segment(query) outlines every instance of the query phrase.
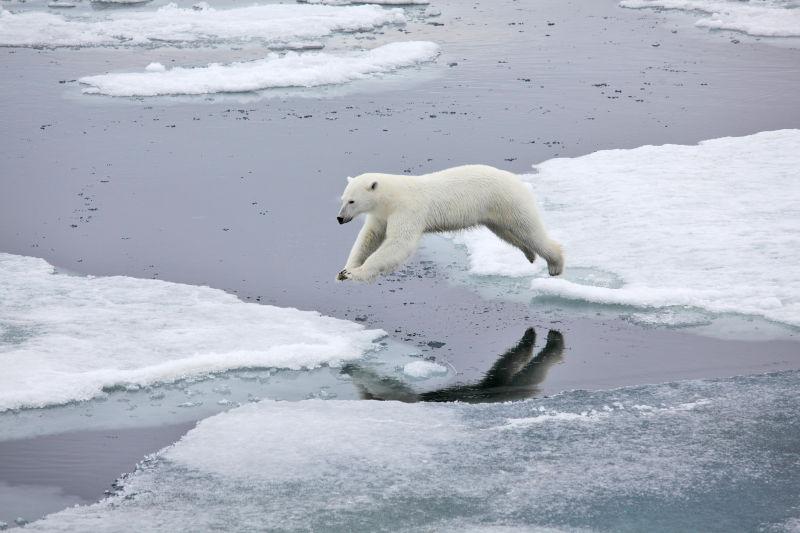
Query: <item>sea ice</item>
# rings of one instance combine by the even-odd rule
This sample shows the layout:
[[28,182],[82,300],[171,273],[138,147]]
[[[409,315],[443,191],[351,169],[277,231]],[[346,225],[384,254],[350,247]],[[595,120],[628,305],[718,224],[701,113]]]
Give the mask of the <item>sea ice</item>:
[[202,421],[179,442],[144,461],[135,473],[124,479],[121,493],[93,505],[67,509],[27,526],[34,531],[118,531],[231,530],[442,531],[543,530],[640,531],[759,531],[795,520],[800,481],[795,468],[800,459],[797,442],[800,437],[800,371],[755,376],[641,386],[597,392],[574,391],[543,399],[493,404],[345,401],[259,402]]
[[380,6],[368,5],[340,7],[325,6],[269,4],[218,10],[204,5],[200,9],[182,8],[171,3],[156,10],[115,12],[107,15],[67,16],[46,12],[30,11],[15,13],[0,8],[0,46],[34,46],[41,47],[164,44],[233,41],[291,42],[301,40],[318,39],[334,32],[368,31],[387,24],[403,24],[405,20],[402,9],[387,9]]
[[429,0],[298,0],[299,3],[333,5],[346,5],[369,4],[400,6],[422,5],[426,5],[430,3]]
[[344,83],[433,60],[440,50],[434,42],[412,42],[388,43],[371,50],[337,55],[325,53],[299,53],[289,52],[282,56],[274,53],[264,59],[225,65],[214,63],[205,67],[191,68],[176,67],[168,70],[153,71],[148,65],[145,72],[104,74],[80,78],[79,82],[88,86],[83,92],[116,96],[144,96],[233,92],[245,92],[280,87],[309,87]]
[[[455,237],[469,250],[471,272],[478,275],[529,276],[540,273],[530,284],[534,294],[606,304],[658,309],[673,306],[701,309],[715,314],[728,313],[754,315],[793,326],[800,326],[800,212],[800,130],[780,130],[742,137],[708,140],[692,146],[676,145],[648,146],[627,150],[604,150],[580,157],[552,159],[535,166],[536,173],[524,176],[540,198],[547,227],[564,246],[568,264],[563,278],[548,278],[540,265],[529,265],[521,252],[501,242],[485,228]],[[586,271],[599,273],[594,280]]]
[[755,36],[770,37],[787,37],[800,36],[800,5],[782,0],[751,1],[729,0],[621,0],[620,6],[630,8],[657,8],[704,12],[710,16],[699,19],[694,25],[713,29],[738,31]]
[[360,325],[310,312],[246,303],[219,289],[119,276],[94,278],[54,273],[54,268],[41,259],[0,253],[0,410],[47,406],[96,397],[106,388],[129,385],[142,386],[242,368],[266,368],[307,369],[357,359],[377,346],[372,342],[384,334],[379,330],[366,330]]
[[408,375],[415,378],[424,378],[438,374],[443,374],[447,372],[447,367],[430,361],[418,360],[420,361],[415,361],[405,364],[403,368],[403,372]]
[[153,63],[149,63],[145,68],[145,71],[150,72],[164,72],[166,69],[164,65],[160,63],[156,62],[151,62]]

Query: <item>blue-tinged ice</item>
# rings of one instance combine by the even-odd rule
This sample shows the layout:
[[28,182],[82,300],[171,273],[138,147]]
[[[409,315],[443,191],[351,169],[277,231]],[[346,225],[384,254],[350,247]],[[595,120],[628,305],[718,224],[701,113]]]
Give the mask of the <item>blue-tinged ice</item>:
[[93,505],[68,509],[29,526],[40,531],[150,531],[199,530],[458,531],[467,530],[650,531],[729,531],[788,530],[796,522],[800,500],[800,372],[643,386],[591,393],[576,391],[549,398],[497,404],[435,404],[364,401],[259,402],[202,421],[179,442],[144,461],[136,472],[125,479],[122,493]]

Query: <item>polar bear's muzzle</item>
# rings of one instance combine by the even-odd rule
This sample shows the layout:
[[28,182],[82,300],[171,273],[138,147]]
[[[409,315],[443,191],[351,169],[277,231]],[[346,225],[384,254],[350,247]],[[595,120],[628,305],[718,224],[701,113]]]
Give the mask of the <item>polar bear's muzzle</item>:
[[339,224],[344,224],[351,221],[353,217],[347,213],[347,204],[342,206],[337,217],[336,217]]

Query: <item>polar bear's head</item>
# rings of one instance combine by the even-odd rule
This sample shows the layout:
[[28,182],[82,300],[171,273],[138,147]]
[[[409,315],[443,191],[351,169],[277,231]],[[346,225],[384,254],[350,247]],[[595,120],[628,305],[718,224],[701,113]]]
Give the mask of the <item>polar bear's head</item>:
[[341,224],[347,223],[360,214],[372,211],[379,205],[381,195],[379,189],[380,174],[363,174],[353,178],[348,177],[348,183],[341,197],[342,205],[336,220]]

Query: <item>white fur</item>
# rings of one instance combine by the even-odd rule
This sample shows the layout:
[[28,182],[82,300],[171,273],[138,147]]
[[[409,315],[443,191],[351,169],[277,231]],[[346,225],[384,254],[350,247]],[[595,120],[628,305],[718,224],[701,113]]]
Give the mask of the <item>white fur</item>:
[[484,225],[502,239],[521,250],[531,263],[540,254],[547,262],[550,275],[559,275],[562,271],[564,262],[560,245],[548,238],[541,222],[533,195],[514,174],[485,165],[467,165],[419,176],[394,175],[378,173],[369,173],[350,178],[342,196],[342,206],[339,216],[340,223],[348,222],[360,214],[366,213],[366,221],[353,246],[344,268],[336,278],[370,281],[379,275],[393,271],[412,255],[424,233],[459,230]]

